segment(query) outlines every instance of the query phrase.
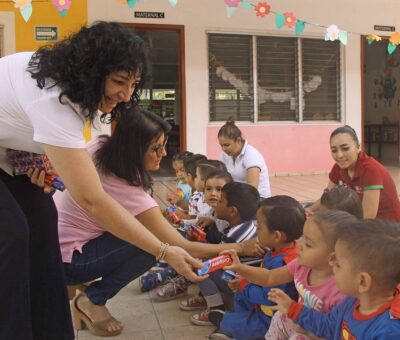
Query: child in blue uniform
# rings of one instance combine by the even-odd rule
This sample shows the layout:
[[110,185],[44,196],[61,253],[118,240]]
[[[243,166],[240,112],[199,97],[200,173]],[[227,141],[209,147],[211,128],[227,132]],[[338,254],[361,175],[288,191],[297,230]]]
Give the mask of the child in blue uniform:
[[[268,198],[262,201],[257,211],[257,235],[261,245],[270,249],[265,255],[262,266],[269,270],[284,266],[297,256],[297,245],[296,240],[302,235],[305,218],[305,212],[301,204],[290,196],[282,195]],[[235,301],[234,312],[227,312],[223,315],[222,322],[218,322],[217,312],[210,311],[210,320],[216,323],[220,330],[212,334],[209,339],[213,339],[219,331],[236,339],[259,339],[264,337],[270,324],[273,312],[269,306],[273,304],[267,298],[270,288],[253,284],[246,280],[239,279],[230,281],[229,285],[235,293]],[[292,282],[278,286],[294,299],[297,299],[297,292],[294,283]]]
[[[219,233],[219,243],[240,243],[244,241],[252,239],[256,236],[256,227],[254,219],[260,199],[258,191],[252,186],[245,183],[231,182],[223,186],[221,190],[221,198],[215,208],[216,218],[229,221],[229,226]],[[222,269],[211,273],[208,279],[199,283],[201,292],[207,304],[207,309],[195,314],[191,318],[191,323],[198,325],[211,325],[208,317],[210,310],[225,309],[222,293],[233,296],[225,281],[221,277]],[[257,259],[259,263],[262,259]],[[188,305],[188,301],[184,304]]]
[[277,304],[277,309],[284,313],[306,330],[310,331],[323,338],[339,340],[372,339],[400,339],[400,296],[396,288],[400,280],[400,268],[398,260],[400,256],[400,224],[378,220],[363,220],[343,226],[338,233],[335,248],[335,253],[332,263],[337,285],[341,292],[350,296],[328,313],[317,312],[293,301],[282,291],[275,289],[270,292],[269,299]]

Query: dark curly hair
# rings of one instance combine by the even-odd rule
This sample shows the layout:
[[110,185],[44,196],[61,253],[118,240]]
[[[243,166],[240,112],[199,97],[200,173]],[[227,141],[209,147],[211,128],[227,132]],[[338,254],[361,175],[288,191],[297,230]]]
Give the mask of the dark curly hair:
[[100,148],[95,152],[94,161],[98,170],[104,174],[113,174],[120,178],[125,179],[131,186],[141,186],[145,190],[151,189],[152,180],[149,172],[145,169],[144,160],[145,154],[148,150],[151,143],[163,135],[166,138],[171,128],[171,126],[159,116],[152,112],[143,110],[138,107],[130,108],[128,113],[120,118],[111,136],[100,136]]
[[115,71],[126,71],[131,75],[139,71],[141,78],[135,89],[129,102],[119,103],[109,115],[102,115],[103,120],[107,117],[107,123],[127,113],[128,108],[136,105],[139,101],[141,92],[149,76],[148,52],[144,41],[132,30],[124,27],[117,23],[100,21],[89,27],[83,27],[77,32],[52,46],[43,46],[34,53],[28,65],[27,70],[36,81],[39,88],[58,86],[62,89],[58,100],[63,104],[62,100],[64,96],[81,107],[84,116],[92,122],[97,114],[98,106],[105,92],[105,82],[106,76]]

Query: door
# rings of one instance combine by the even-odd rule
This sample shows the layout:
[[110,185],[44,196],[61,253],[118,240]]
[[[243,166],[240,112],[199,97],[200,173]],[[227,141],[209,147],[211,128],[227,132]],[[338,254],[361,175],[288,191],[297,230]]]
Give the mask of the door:
[[169,137],[167,147],[167,157],[164,158],[161,164],[161,168],[157,175],[166,176],[173,174],[171,162],[172,156],[178,152],[186,149],[186,127],[184,73],[184,26],[166,25],[127,24],[127,26],[134,28],[136,33],[142,37],[148,45],[150,54],[150,60],[152,73],[151,80],[147,87],[142,93],[140,105],[145,109],[152,111],[160,116],[171,124],[172,128]]
[[369,45],[366,39],[362,37],[362,57],[363,67],[362,77],[363,93],[363,112],[364,146],[367,153],[386,165],[399,165],[399,133],[400,111],[400,52],[398,49],[390,56],[387,51],[387,42],[373,43]]

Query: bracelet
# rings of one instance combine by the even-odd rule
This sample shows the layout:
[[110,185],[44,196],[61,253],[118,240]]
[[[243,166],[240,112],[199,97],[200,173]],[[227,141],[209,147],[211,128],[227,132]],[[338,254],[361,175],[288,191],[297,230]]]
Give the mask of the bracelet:
[[159,253],[156,257],[156,261],[162,261],[164,260],[167,253],[167,252],[169,245],[168,243],[162,243],[160,249]]

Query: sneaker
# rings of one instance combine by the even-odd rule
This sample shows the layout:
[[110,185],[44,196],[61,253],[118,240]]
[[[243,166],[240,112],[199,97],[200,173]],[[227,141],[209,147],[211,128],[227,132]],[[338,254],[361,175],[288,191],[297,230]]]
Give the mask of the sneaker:
[[204,308],[207,308],[207,304],[205,299],[204,298],[203,296],[197,295],[198,296],[193,296],[188,298],[188,299],[181,301],[179,305],[180,309],[185,311],[189,311],[201,309],[204,310]]
[[209,321],[219,329],[220,328],[220,324],[224,316],[225,312],[225,311],[218,309],[211,309],[209,313]]
[[145,292],[149,291],[153,289],[175,276],[176,276],[176,271],[170,267],[168,267],[155,272],[150,272],[147,274],[141,276],[139,282],[139,287],[140,285],[141,292]]
[[196,325],[203,326],[209,326],[213,324],[209,321],[209,314],[210,310],[209,309],[205,309],[207,310],[204,310],[199,313],[192,315],[191,320],[192,323]]
[[223,340],[234,339],[230,337],[223,333],[222,332],[218,327],[209,337],[210,340],[219,340],[219,339]]
[[189,283],[187,279],[180,275],[168,280],[165,284],[156,288],[151,291],[151,298],[155,301],[168,301],[184,295],[186,294]]

